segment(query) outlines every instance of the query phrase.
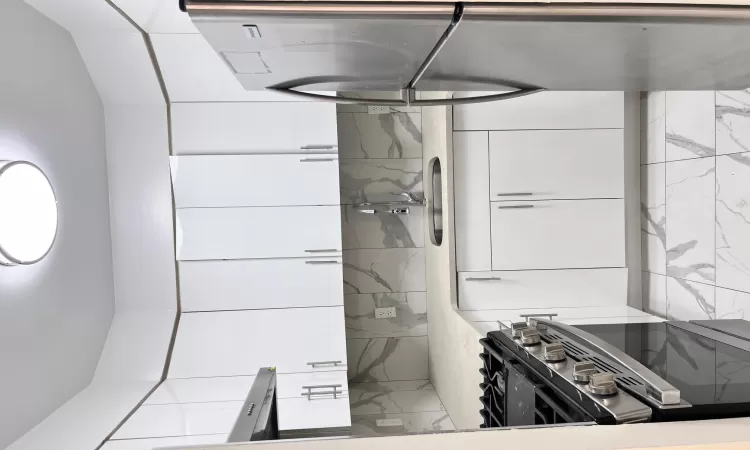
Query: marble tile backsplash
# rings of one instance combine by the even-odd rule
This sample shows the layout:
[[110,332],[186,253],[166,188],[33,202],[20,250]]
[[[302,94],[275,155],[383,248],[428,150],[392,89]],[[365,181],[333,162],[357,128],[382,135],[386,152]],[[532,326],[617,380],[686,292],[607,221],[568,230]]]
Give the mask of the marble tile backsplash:
[[750,320],[750,90],[726,92],[651,92],[642,101],[643,131],[641,155],[641,184],[642,260],[644,273],[644,303],[649,311],[672,319],[743,318]]
[[[356,210],[354,204],[404,201],[400,193],[411,192],[423,197],[421,110],[413,107],[391,108],[387,114],[369,114],[367,106],[339,105],[338,110],[339,153],[345,305],[349,377],[352,382],[399,382],[428,379],[428,353],[423,220],[424,206],[411,206],[409,215],[366,214]],[[393,402],[393,407],[368,411],[364,406],[360,414],[388,414],[397,412],[402,405]],[[395,308],[396,317],[376,318],[376,308]],[[350,96],[361,95],[356,93],[346,93]]]

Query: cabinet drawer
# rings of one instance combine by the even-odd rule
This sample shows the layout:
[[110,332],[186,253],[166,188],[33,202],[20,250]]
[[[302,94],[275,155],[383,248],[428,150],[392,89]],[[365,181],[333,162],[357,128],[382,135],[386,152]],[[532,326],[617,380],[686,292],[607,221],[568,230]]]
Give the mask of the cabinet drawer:
[[179,156],[170,158],[176,208],[201,207],[282,206],[336,205],[340,203],[338,160],[336,155],[211,155],[207,156]]
[[316,102],[227,102],[223,103],[179,103],[172,106],[172,123],[173,145],[176,154],[278,153],[303,152],[318,153],[322,152],[335,153],[338,144],[335,105]]
[[[310,391],[319,395],[312,395],[312,401],[329,398],[333,398],[333,394],[322,394],[331,391],[335,388],[327,386],[336,385],[341,385],[335,389],[342,394],[337,395],[348,395],[349,390],[348,387],[347,370],[342,371],[314,372],[288,374],[279,374],[277,379],[278,389],[278,398],[290,398],[307,400],[307,396],[302,394]],[[309,390],[305,387],[312,387]]]
[[459,291],[459,306],[461,310],[570,307],[614,305],[623,305],[627,303],[627,284],[628,270],[624,268],[607,269],[540,270],[530,271],[500,271],[459,273],[458,283]]
[[262,367],[276,367],[278,374],[308,372],[342,371],[346,369],[346,343],[343,307],[325,307],[194,313],[183,314],[178,328],[169,374],[170,378],[253,375]]
[[597,198],[624,198],[624,150],[623,130],[568,130],[558,131],[536,130],[532,131],[507,131],[490,133],[490,196],[492,200],[586,199]]
[[213,208],[177,209],[177,260],[206,260],[327,256],[341,251],[341,211],[339,206],[306,206],[300,207]]
[[631,319],[642,318],[649,321],[652,316],[648,313],[623,305],[619,306],[588,307],[572,308],[549,308],[527,309],[504,309],[473,311],[466,311],[461,313],[465,318],[473,322],[495,322],[500,321],[509,323],[525,320],[524,315],[535,314],[555,314],[552,320],[564,322],[570,320],[608,318],[614,317],[633,318]]
[[343,306],[343,272],[341,256],[321,258],[296,258],[216,261],[183,261],[179,263],[180,273],[179,279],[182,308],[183,312],[324,306]]
[[278,417],[280,430],[292,430],[346,427],[351,426],[351,418],[348,394],[335,399],[331,398],[322,398],[308,401],[307,398],[284,398],[278,400]]
[[624,128],[624,92],[572,92],[550,91],[503,101],[464,105],[454,107],[454,130],[483,130],[566,129]]
[[491,206],[492,266],[493,270],[552,269],[569,268],[600,268],[625,266],[625,235],[624,200],[586,200],[519,202],[493,202]]

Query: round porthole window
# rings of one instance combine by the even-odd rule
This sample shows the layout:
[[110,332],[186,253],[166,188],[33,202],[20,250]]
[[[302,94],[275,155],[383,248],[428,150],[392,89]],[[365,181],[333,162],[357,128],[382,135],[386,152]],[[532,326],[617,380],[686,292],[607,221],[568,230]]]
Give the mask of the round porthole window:
[[57,233],[58,221],[57,203],[53,189],[46,175],[34,164],[24,161],[0,161],[0,265],[27,265],[36,263],[48,254],[54,242]]

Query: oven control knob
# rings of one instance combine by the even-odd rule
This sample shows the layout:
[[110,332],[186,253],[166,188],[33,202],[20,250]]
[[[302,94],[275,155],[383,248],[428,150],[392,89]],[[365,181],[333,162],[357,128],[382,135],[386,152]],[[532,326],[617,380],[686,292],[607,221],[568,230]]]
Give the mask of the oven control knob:
[[528,324],[525,322],[515,322],[511,324],[511,330],[513,338],[520,338],[521,334],[521,330],[525,329],[530,328]]
[[544,359],[548,362],[560,362],[565,360],[566,356],[564,348],[561,343],[552,343],[544,345],[543,352]]
[[589,388],[592,393],[596,395],[607,396],[617,394],[618,390],[613,373],[604,372],[590,375]]
[[578,362],[573,365],[573,377],[574,381],[581,383],[589,383],[591,375],[596,374],[597,370],[595,364],[592,362],[585,361],[581,362]]
[[527,328],[520,330],[520,335],[519,339],[522,345],[527,346],[535,346],[540,344],[541,342],[540,336],[538,330],[531,328]]

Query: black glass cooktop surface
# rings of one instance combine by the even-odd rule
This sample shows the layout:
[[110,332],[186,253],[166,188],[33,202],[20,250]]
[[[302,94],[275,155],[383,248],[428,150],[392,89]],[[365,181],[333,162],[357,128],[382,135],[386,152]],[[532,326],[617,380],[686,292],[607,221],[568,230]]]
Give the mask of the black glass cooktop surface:
[[750,321],[718,320],[713,321],[647,323],[633,324],[581,325],[576,327],[595,335],[630,355],[681,391],[682,398],[695,406],[714,406],[722,409],[720,405],[741,407],[742,410],[750,410]]

